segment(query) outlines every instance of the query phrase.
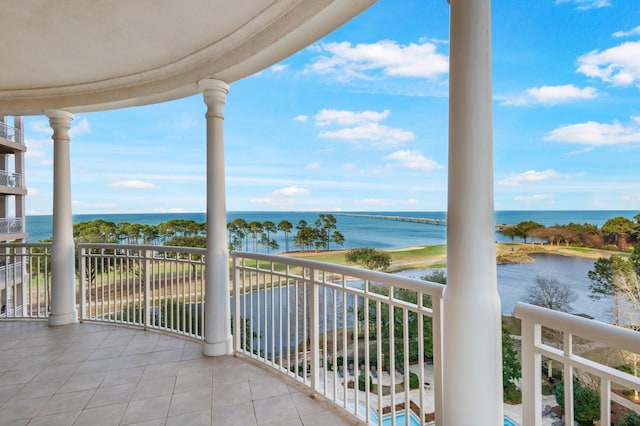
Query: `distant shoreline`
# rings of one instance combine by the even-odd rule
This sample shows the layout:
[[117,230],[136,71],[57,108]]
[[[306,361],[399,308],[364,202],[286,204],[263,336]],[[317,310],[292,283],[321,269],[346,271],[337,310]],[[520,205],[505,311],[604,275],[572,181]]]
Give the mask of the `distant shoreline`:
[[[536,262],[531,255],[538,254],[548,254],[562,256],[596,259],[603,257],[609,257],[614,254],[620,254],[621,252],[581,247],[573,247],[544,245],[527,243],[508,243],[498,242],[496,246],[496,264],[519,264]],[[382,250],[392,254],[392,263],[387,272],[396,272],[404,270],[446,268],[446,244],[437,245],[417,246],[398,249]],[[344,259],[344,255],[349,249],[340,250],[304,252],[298,251],[278,254],[278,255],[316,260],[336,264],[349,265]]]

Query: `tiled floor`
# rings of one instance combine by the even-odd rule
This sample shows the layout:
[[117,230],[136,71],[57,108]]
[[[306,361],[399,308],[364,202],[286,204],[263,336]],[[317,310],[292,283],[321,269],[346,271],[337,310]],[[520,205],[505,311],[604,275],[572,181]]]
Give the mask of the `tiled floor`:
[[48,327],[46,322],[0,322],[0,425],[142,425],[338,425],[361,424],[323,403],[310,398],[295,385],[253,364],[231,356],[211,358],[202,357],[200,344],[175,337],[138,330],[100,324],[76,324],[54,328]]

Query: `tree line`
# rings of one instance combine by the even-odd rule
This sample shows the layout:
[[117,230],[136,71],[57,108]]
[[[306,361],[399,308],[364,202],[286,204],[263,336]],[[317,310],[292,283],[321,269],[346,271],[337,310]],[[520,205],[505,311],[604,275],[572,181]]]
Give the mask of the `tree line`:
[[290,237],[294,246],[301,250],[331,250],[331,244],[338,246],[344,245],[344,235],[337,230],[337,219],[331,214],[319,214],[312,227],[306,220],[299,220],[295,228],[297,232],[293,235],[294,225],[289,220],[281,220],[277,225],[271,221],[254,221],[248,222],[242,218],[238,218],[227,224],[229,250],[259,252],[262,246],[269,253],[279,249],[281,245],[272,237],[279,232],[284,233],[285,253],[290,251]]
[[567,246],[571,245],[603,249],[627,250],[631,246],[640,243],[640,213],[634,216],[635,222],[625,217],[620,216],[609,219],[600,227],[590,223],[578,224],[572,222],[566,225],[555,225],[547,227],[534,221],[524,221],[515,225],[505,226],[497,231],[514,241],[519,237],[523,242],[527,242],[544,244],[557,245],[563,244]]

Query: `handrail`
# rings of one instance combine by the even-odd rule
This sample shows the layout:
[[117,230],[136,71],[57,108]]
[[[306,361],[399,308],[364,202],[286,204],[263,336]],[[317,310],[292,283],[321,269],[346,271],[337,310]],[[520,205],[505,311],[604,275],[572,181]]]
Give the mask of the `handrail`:
[[[524,425],[540,426],[542,422],[541,409],[542,356],[563,364],[563,371],[565,420],[566,424],[574,424],[574,405],[573,394],[574,370],[578,369],[599,378],[600,382],[600,424],[611,424],[611,384],[617,384],[635,390],[640,389],[640,378],[586,358],[574,353],[574,336],[600,343],[606,346],[628,351],[636,354],[640,354],[640,333],[627,329],[569,314],[518,302],[514,310],[514,315],[522,321],[522,392]],[[559,349],[542,341],[542,327],[560,331],[562,335],[562,348]]]
[[[236,352],[255,359],[309,387],[312,393],[320,395],[349,413],[365,421],[381,425],[388,409],[392,418],[401,410],[396,404],[413,400],[419,407],[417,417],[425,419],[427,405],[434,407],[435,423],[442,423],[442,305],[443,285],[391,274],[297,258],[234,251],[231,255],[233,266],[233,316],[234,346]],[[382,397],[382,390],[389,380],[390,397]],[[422,389],[427,385],[434,390],[432,396],[426,396]],[[408,420],[410,411],[407,403],[404,409]],[[403,385],[404,389],[396,393],[396,385]],[[426,404],[426,398],[433,398],[432,404]],[[425,358],[428,352],[432,353],[432,359]]]
[[0,122],[0,137],[4,138],[10,141],[21,144],[23,143],[22,133],[21,130],[7,124],[1,121]]

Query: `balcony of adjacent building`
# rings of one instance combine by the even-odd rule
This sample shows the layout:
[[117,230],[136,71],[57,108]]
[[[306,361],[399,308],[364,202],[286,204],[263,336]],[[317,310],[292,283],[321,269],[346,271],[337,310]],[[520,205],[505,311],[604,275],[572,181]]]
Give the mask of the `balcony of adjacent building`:
[[[205,249],[153,246],[78,244],[75,275],[76,312],[79,322],[60,327],[46,327],[55,286],[51,277],[51,243],[7,245],[5,250],[20,267],[19,273],[4,273],[10,289],[19,285],[11,279],[21,277],[20,292],[2,292],[5,309],[0,327],[0,409],[7,420],[38,424],[95,424],[97,418],[109,424],[130,424],[147,421],[163,424],[393,424],[402,425],[449,424],[441,417],[449,401],[443,391],[449,378],[445,370],[443,285],[388,274],[307,260],[249,253],[232,253],[229,267],[230,299],[206,301]],[[568,396],[588,376],[600,399],[600,424],[611,424],[612,405],[621,404],[640,411],[627,395],[640,388],[640,377],[585,354],[584,347],[617,348],[629,354],[640,354],[640,339],[637,332],[583,318],[520,303],[515,312],[521,323],[522,380],[517,383],[522,392],[522,404],[504,406],[505,424],[538,425],[573,424],[574,399],[567,396],[563,402],[565,419],[558,412],[556,397],[547,393],[549,368]],[[207,357],[202,354],[207,317],[226,311],[232,334],[232,356]],[[474,353],[468,353],[467,362],[474,363]]]
[[24,225],[24,220],[21,218],[12,217],[14,218],[0,218],[0,241],[3,242],[21,240],[25,239],[27,235]]
[[9,154],[26,151],[26,147],[24,143],[23,133],[22,129],[10,125],[0,120],[0,154]]

